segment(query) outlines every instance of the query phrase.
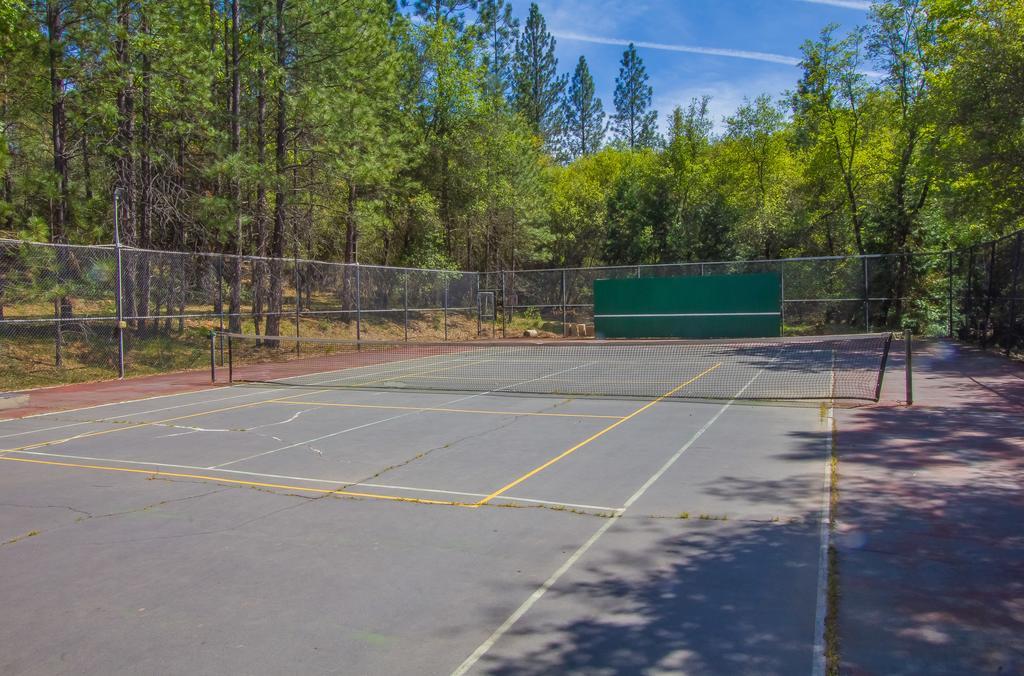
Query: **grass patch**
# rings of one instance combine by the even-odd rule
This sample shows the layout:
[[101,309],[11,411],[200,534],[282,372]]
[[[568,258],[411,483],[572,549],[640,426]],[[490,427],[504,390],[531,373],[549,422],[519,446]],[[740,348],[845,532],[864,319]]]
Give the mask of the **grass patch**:
[[[831,676],[839,676],[840,670],[839,606],[841,597],[838,554],[836,547],[830,542],[828,547],[827,558],[826,607],[824,632],[825,672]],[[829,531],[830,535],[835,531],[840,494],[839,477],[838,431],[834,418],[830,416],[829,499]]]
[[[0,391],[16,391],[48,386],[101,381],[116,378],[118,369],[118,346],[116,324],[112,321],[67,322],[60,338],[60,365],[57,360],[58,342],[53,325],[44,323],[19,328],[18,333],[0,338]],[[163,319],[147,322],[141,329],[131,323],[124,333],[126,374],[132,377],[209,368],[209,331],[222,328],[217,317],[198,319]],[[362,316],[361,337],[372,340],[405,340],[406,326],[404,312]],[[314,316],[300,318],[298,326],[299,336],[347,339],[356,339],[356,322],[354,316],[348,321],[334,321]],[[443,316],[440,311],[408,314],[408,335],[410,340],[439,341],[445,338]],[[470,340],[478,337],[476,316],[451,311],[448,316],[448,338],[452,340]],[[280,333],[295,336],[296,328],[294,318],[282,318]],[[241,327],[242,333],[255,334],[255,327],[251,318],[246,318]]]
[[33,530],[24,534],[10,539],[2,543],[4,545],[8,545],[16,543],[25,539],[33,537],[39,535],[39,531]]

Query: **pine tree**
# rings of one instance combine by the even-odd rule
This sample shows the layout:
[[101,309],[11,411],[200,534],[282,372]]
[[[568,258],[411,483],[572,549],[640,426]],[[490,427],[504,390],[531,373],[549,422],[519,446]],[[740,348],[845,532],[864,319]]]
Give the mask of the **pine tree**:
[[567,91],[563,104],[564,127],[563,144],[567,155],[574,159],[594,152],[601,147],[606,127],[604,110],[601,100],[595,96],[595,86],[585,58],[581,56],[578,62]]
[[485,86],[487,94],[496,99],[504,99],[510,89],[512,56],[512,50],[519,25],[518,19],[513,17],[511,4],[506,0],[481,0],[478,11],[483,52],[483,63],[486,70],[486,79]]
[[648,75],[641,59],[637,53],[634,45],[630,43],[622,58],[614,96],[616,111],[613,117],[613,127],[619,139],[630,149],[653,147],[657,140],[656,126],[657,112],[650,109],[653,91],[648,82]]
[[517,42],[513,62],[513,102],[515,110],[523,115],[533,131],[549,141],[559,132],[559,101],[565,86],[565,79],[557,75],[558,62],[555,53],[556,41],[547,30],[545,21],[536,3],[531,3],[528,17],[522,35]]
[[464,20],[463,14],[466,9],[475,10],[477,6],[477,0],[414,0],[414,13],[428,23],[434,24],[444,22],[452,24],[456,29],[462,31]]

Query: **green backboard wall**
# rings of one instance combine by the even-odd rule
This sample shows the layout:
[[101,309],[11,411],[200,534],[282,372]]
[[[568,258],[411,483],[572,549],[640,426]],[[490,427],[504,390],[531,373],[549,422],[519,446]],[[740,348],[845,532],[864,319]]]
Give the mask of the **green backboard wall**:
[[653,277],[598,280],[594,281],[595,335],[600,338],[715,338],[780,336],[781,332],[781,279],[778,272],[741,275],[721,275],[694,277]]

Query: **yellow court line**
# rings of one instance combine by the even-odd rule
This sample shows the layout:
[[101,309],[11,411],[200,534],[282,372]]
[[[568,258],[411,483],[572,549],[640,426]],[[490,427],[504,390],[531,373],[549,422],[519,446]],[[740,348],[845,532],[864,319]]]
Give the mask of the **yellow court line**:
[[527,416],[550,417],[586,418],[621,420],[624,416],[590,414],[505,411],[476,409],[460,409],[429,407],[361,404],[318,402],[301,400],[288,400],[270,399],[267,403],[281,403],[295,405],[307,405],[327,407],[374,409],[419,411],[432,412],[480,414],[487,414],[503,416]]
[[[34,443],[14,448],[0,449],[0,454],[12,452],[24,451],[58,445],[72,441],[150,426],[159,425],[197,417],[265,404],[268,399],[252,402],[198,412],[190,414],[154,421],[150,421],[75,435],[63,438]],[[310,394],[308,392],[303,392],[282,399],[287,399]],[[97,420],[96,424],[110,423],[110,420]]]
[[639,408],[633,412],[608,426],[539,466],[533,469],[477,502],[474,506],[479,506],[483,505],[564,458],[651,407],[720,367],[723,363],[719,362],[699,374]]
[[4,456],[0,456],[0,460],[83,469],[88,469],[139,474],[155,477],[194,479],[258,488],[266,488],[299,491],[327,495],[336,495],[403,502],[465,507],[475,507],[475,504],[462,502],[437,500],[357,492],[338,489],[325,489],[310,487],[240,480],[206,475],[137,469],[120,467],[71,463]]

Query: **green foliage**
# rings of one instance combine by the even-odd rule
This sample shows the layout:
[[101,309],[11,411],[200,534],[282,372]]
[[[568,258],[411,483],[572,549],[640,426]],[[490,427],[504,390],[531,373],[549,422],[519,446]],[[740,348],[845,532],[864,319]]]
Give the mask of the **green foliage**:
[[611,189],[608,201],[608,228],[605,238],[603,255],[609,264],[634,264],[666,262],[675,258],[669,248],[673,224],[670,185],[670,174],[658,155],[649,148],[632,152],[627,157],[625,165]]
[[651,148],[657,144],[657,112],[650,109],[653,91],[652,87],[648,84],[649,77],[641,59],[637,53],[634,45],[630,43],[622,57],[614,95],[615,111],[613,118],[613,128],[620,142],[630,149]]
[[[112,241],[112,188],[133,188],[122,225],[127,242],[161,248],[275,253],[443,268],[485,269],[908,251],[965,245],[1024,225],[1024,8],[1011,0],[897,0],[875,4],[865,26],[841,35],[831,26],[807,44],[787,110],[755,91],[715,132],[706,97],[678,107],[663,121],[659,139],[649,79],[634,45],[625,50],[616,84],[613,147],[603,147],[606,121],[587,62],[579,57],[570,82],[558,70],[554,40],[536,3],[520,25],[508,0],[350,0],[340,3],[288,0],[278,29],[275,3],[241,0],[237,36],[226,4],[178,0],[141,3],[29,2],[0,1],[0,235],[85,243]],[[903,296],[913,276],[897,269],[884,280],[891,295]],[[940,309],[922,305],[906,312],[923,325],[941,321]],[[30,291],[50,303],[66,291],[55,286]],[[55,130],[63,132],[64,165],[54,145]],[[237,69],[230,58],[236,36],[240,45]],[[281,291],[260,287],[249,293],[270,297]],[[239,107],[230,106],[237,77]]]
[[594,83],[585,58],[581,56],[578,62],[562,104],[563,123],[562,138],[563,152],[570,158],[576,158],[596,152],[601,147],[606,129],[603,105],[600,99],[596,97]]
[[531,3],[529,13],[521,35],[516,44],[513,62],[513,102],[515,110],[525,118],[532,130],[548,143],[560,132],[559,106],[561,95],[565,88],[565,78],[557,74],[558,61],[555,55],[555,39],[547,30],[546,23],[536,3]]
[[506,0],[481,0],[478,10],[479,16],[479,29],[483,55],[483,64],[486,71],[486,90],[488,95],[496,100],[502,100],[509,94],[512,81],[512,60],[516,37],[519,27],[518,19],[513,16],[511,3]]

